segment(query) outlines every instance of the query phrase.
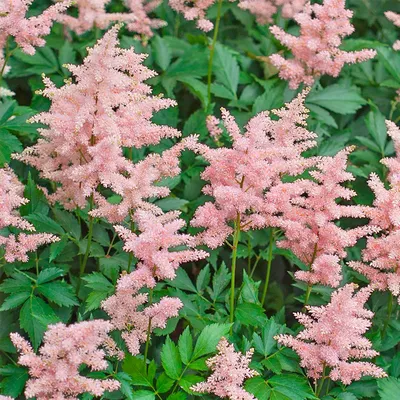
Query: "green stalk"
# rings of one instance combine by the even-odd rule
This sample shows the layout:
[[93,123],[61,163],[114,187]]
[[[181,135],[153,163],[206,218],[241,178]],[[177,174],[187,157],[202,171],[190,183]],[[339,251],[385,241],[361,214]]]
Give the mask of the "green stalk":
[[[152,321],[150,317],[147,329],[147,334],[145,347],[144,360],[144,371],[146,375],[147,373],[147,360],[149,348],[150,341],[151,327]],[[153,304],[152,303],[153,293],[153,289],[150,289],[149,294],[149,305]]]
[[[232,250],[233,248],[232,256],[231,279],[230,302],[230,321],[233,325],[234,320],[235,298],[235,282],[236,276],[237,254],[238,246],[240,235],[240,228],[241,222],[239,212],[237,215],[234,225],[234,232],[233,243]],[[231,327],[231,333],[233,328]]]
[[265,301],[268,289],[270,277],[272,262],[272,254],[274,239],[274,231],[271,227],[270,238],[269,247],[268,258],[267,271],[265,281],[262,298],[261,303],[263,306]]
[[213,39],[210,50],[210,53],[208,67],[208,81],[207,87],[208,101],[208,105],[210,105],[211,101],[211,94],[212,74],[213,60],[214,58],[216,41],[217,41],[220,23],[222,7],[223,0],[218,0],[218,5],[217,16],[215,24]]
[[[80,266],[80,272],[79,277],[81,278],[85,271],[90,252],[93,234],[94,217],[93,219],[93,217],[89,215],[89,223],[88,240],[85,254],[81,265]],[[94,202],[93,195],[92,195],[90,199],[90,212],[93,208]]]

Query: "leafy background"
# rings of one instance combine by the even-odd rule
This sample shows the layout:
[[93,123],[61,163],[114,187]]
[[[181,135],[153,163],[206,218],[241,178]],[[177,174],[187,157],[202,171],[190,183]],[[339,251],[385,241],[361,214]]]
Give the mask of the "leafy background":
[[[79,262],[86,250],[88,226],[87,209],[70,213],[48,203],[37,185],[50,185],[40,179],[36,171],[16,161],[11,161],[11,165],[25,185],[25,196],[31,200],[20,211],[39,231],[57,234],[61,240],[33,254],[29,262],[0,265],[0,386],[2,395],[21,396],[28,372],[16,364],[16,354],[8,336],[11,331],[23,330],[37,349],[47,325],[59,321],[69,323],[107,316],[99,308],[100,302],[112,293],[119,274],[135,261],[124,251],[111,225],[101,220],[96,221],[87,273],[77,294]],[[121,46],[149,54],[145,64],[159,74],[149,81],[155,92],[177,100],[178,106],[158,113],[153,121],[179,128],[185,136],[196,132],[204,143],[213,143],[205,126],[206,115],[220,115],[220,106],[228,108],[242,126],[258,112],[280,107],[297,94],[277,77],[277,71],[269,64],[267,56],[284,50],[269,32],[268,26],[259,26],[249,13],[228,2],[223,3],[221,26],[213,65],[212,101],[208,101],[206,80],[211,37],[201,32],[174,12],[165,1],[154,13],[169,24],[144,43],[122,28]],[[357,192],[356,203],[371,204],[373,196],[365,182],[370,173],[386,174],[379,159],[395,152],[386,132],[385,119],[400,121],[400,110],[395,91],[400,88],[400,54],[391,48],[399,33],[383,14],[387,10],[400,12],[400,1],[350,0],[348,5],[354,12],[355,33],[342,44],[347,51],[373,47],[379,54],[374,60],[344,68],[338,79],[323,77],[315,84],[305,103],[311,112],[307,125],[318,134],[318,147],[309,154],[333,155],[348,144],[358,146],[350,157],[350,169],[357,179],[350,184]],[[154,296],[172,295],[180,298],[185,305],[179,317],[170,320],[166,329],[157,331],[151,345],[152,362],[147,373],[142,372],[143,359],[129,356],[119,365],[111,364],[106,372],[87,374],[98,377],[112,376],[121,382],[121,391],[103,396],[109,399],[155,399],[182,400],[194,396],[189,388],[207,374],[206,358],[213,354],[220,338],[229,333],[227,305],[230,276],[230,249],[218,248],[206,262],[187,265],[179,270],[176,280],[158,284]],[[292,282],[293,271],[305,266],[288,251],[272,247],[273,261],[270,288],[264,305],[259,302],[268,256],[270,231],[264,230],[240,235],[239,255],[240,286],[234,333],[230,338],[239,350],[255,349],[252,366],[263,374],[248,381],[246,388],[260,400],[300,400],[316,398],[312,386],[299,366],[296,354],[288,348],[278,348],[272,337],[279,333],[297,331],[291,312],[301,310],[305,284]],[[62,65],[69,63],[80,63],[102,32],[95,29],[81,36],[66,32],[61,25],[55,25],[44,48],[39,48],[34,56],[28,56],[16,48],[10,61],[11,70],[5,82],[16,94],[14,99],[0,102],[0,164],[10,163],[10,155],[35,142],[38,125],[25,122],[31,116],[50,107],[49,101],[35,92],[43,87],[41,74],[45,74],[60,87],[70,74]],[[370,305],[375,314],[374,325],[367,335],[381,355],[374,361],[388,372],[389,378],[381,380],[364,379],[349,386],[333,385],[323,399],[363,399],[398,400],[400,391],[400,325],[397,305],[385,335],[382,330],[386,315],[387,293],[372,295]],[[156,202],[165,210],[180,209],[188,222],[197,208],[209,199],[200,192],[204,184],[199,176],[205,165],[202,159],[188,152],[182,156],[182,175],[167,182],[172,191],[171,196]],[[311,304],[323,304],[329,300],[331,289],[317,285],[311,296]],[[173,143],[166,139],[161,144],[142,151],[133,150],[133,160],[140,160],[146,152],[159,152]],[[298,27],[291,21],[282,19],[278,13],[275,23],[295,33]],[[346,281],[364,282],[361,276],[343,266]],[[31,11],[33,15],[50,5],[51,1],[35,0]],[[359,258],[363,241],[350,252],[349,259]],[[123,11],[122,1],[110,2],[110,11]],[[216,5],[209,10],[209,18],[216,19]],[[223,136],[221,142],[229,144],[228,136]]]

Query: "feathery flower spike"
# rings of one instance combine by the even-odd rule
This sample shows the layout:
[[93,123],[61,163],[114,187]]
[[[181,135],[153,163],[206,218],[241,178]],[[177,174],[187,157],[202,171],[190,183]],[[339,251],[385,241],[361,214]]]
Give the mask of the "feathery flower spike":
[[[400,14],[390,11],[386,11],[388,12],[385,12],[385,15],[395,26],[400,27]],[[400,50],[400,40],[397,40],[393,45],[394,50]]]
[[322,378],[325,367],[329,369],[329,377],[335,381],[341,381],[345,386],[366,376],[380,378],[387,377],[386,373],[379,367],[372,363],[358,360],[375,357],[378,353],[372,349],[372,343],[363,336],[370,326],[373,313],[365,308],[365,304],[374,289],[370,286],[355,292],[357,285],[349,284],[334,292],[328,305],[317,307],[307,306],[308,314],[300,313],[295,313],[295,317],[305,328],[297,336],[285,335],[279,335],[275,337],[278,343],[291,348],[298,353],[301,360],[300,365],[307,370],[307,375],[315,380]]

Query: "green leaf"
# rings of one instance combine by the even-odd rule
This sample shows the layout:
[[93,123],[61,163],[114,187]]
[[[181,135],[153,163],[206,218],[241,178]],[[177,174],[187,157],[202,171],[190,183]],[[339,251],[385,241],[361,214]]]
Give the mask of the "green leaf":
[[259,400],[268,400],[270,397],[270,388],[267,383],[263,378],[258,376],[247,380],[245,384],[245,390],[252,394]]
[[216,77],[218,82],[222,84],[229,89],[233,96],[236,97],[239,80],[240,69],[236,59],[226,47],[221,45],[222,44],[217,43],[215,47],[215,61],[213,71]]
[[8,396],[15,398],[22,394],[27,380],[28,380],[29,376],[26,368],[21,367],[14,365],[6,365],[0,369],[0,375],[2,376],[1,385],[3,395]]
[[175,380],[169,377],[164,373],[162,373],[158,378],[156,382],[156,386],[158,393],[165,393],[169,391],[172,387],[174,384]]
[[195,293],[197,293],[197,291],[191,280],[186,272],[183,268],[179,268],[177,271],[176,277],[173,281],[169,281],[170,283],[173,287],[188,291]]
[[21,292],[17,293],[14,293],[7,297],[0,308],[0,311],[3,311],[13,309],[21,305],[22,304],[30,297],[31,293],[29,292]]
[[181,335],[178,341],[178,345],[180,356],[181,359],[184,364],[187,365],[191,359],[193,351],[193,342],[192,335],[191,335],[189,327],[187,327]]
[[[316,399],[307,379],[303,376],[292,374],[285,374],[281,375],[276,375],[268,380],[268,384],[272,387],[272,391],[276,397],[274,398],[279,398],[278,395],[282,395],[286,397],[291,400],[295,400]],[[272,392],[271,397],[272,399]]]
[[132,380],[132,384],[138,386],[153,387],[152,379],[151,381],[147,374],[144,370],[144,366],[143,359],[140,359],[129,354],[127,354],[124,359],[122,367],[123,371],[131,376]]
[[360,108],[368,102],[361,96],[359,88],[352,86],[348,87],[340,84],[335,84],[318,91],[312,91],[308,96],[306,100],[306,105],[309,103],[325,108],[336,113],[345,115],[348,114],[353,114]]
[[203,268],[202,268],[196,280],[196,287],[198,292],[200,292],[204,291],[209,284],[211,279],[210,267],[211,266],[207,265]]
[[28,177],[28,181],[24,191],[24,195],[30,202],[20,208],[23,215],[34,214],[36,215],[41,214],[47,214],[48,208],[44,194],[41,190],[38,189],[36,184],[32,178],[31,173],[29,173]]
[[153,54],[155,61],[162,70],[165,71],[171,63],[172,55],[167,42],[161,37],[157,35],[153,38],[152,44]]
[[217,301],[219,297],[227,287],[229,284],[231,278],[231,274],[226,266],[224,262],[222,262],[221,266],[215,274],[214,274],[212,282],[213,282],[212,291],[211,296],[212,300]]
[[68,243],[68,241],[65,236],[62,239],[58,241],[51,244],[50,247],[50,253],[49,262],[51,262],[55,260],[62,252],[65,248]]
[[253,303],[242,303],[237,306],[235,311],[235,315],[238,321],[242,324],[246,326],[260,326],[265,322],[267,318],[264,312],[264,310],[260,305]]
[[176,346],[171,339],[167,337],[166,341],[162,348],[161,353],[161,359],[163,367],[167,375],[171,378],[177,380],[179,379],[182,372],[182,364],[178,350]]
[[46,283],[63,276],[65,274],[63,270],[59,268],[53,267],[49,268],[47,268],[41,271],[38,276],[37,280],[37,284],[41,285],[42,284]]
[[135,391],[133,394],[135,400],[154,400],[155,398],[155,393],[147,390],[138,390],[140,391]]
[[193,392],[190,388],[194,385],[200,382],[204,381],[204,379],[202,377],[194,375],[185,375],[179,382],[179,386],[188,393],[190,394],[194,393]]
[[385,146],[387,139],[387,131],[385,121],[385,117],[377,108],[375,111],[371,111],[365,119],[368,130],[370,134],[378,145],[381,153],[384,154],[385,150]]
[[38,286],[37,290],[49,300],[61,306],[74,306],[79,304],[73,290],[72,286],[62,281],[55,281]]
[[31,214],[27,216],[26,217],[27,220],[32,223],[38,232],[49,233],[57,234],[62,235],[64,234],[64,230],[62,228],[59,224],[47,216],[40,214]]
[[27,291],[31,292],[32,288],[32,281],[26,277],[21,274],[14,274],[12,278],[9,278],[4,281],[0,286],[0,291],[6,293],[12,293],[23,292]]
[[271,354],[276,347],[276,342],[273,336],[275,336],[283,331],[283,326],[276,323],[274,318],[272,316],[265,324],[263,327],[261,337],[257,333],[253,332],[253,342],[255,350],[262,355],[266,357]]
[[385,379],[379,379],[378,382],[378,393],[381,399],[384,400],[397,400],[399,399],[400,387],[400,379],[391,377],[389,377]]
[[35,296],[31,296],[31,298],[27,300],[21,309],[20,314],[20,326],[27,332],[34,347],[37,348],[41,341],[44,333],[47,329],[47,325],[55,323],[60,321],[50,306],[41,299]]
[[6,129],[0,128],[0,166],[10,162],[11,158],[11,154],[21,152],[23,148],[21,143],[17,137],[7,131]]
[[197,340],[193,354],[192,359],[194,360],[202,356],[216,351],[216,347],[222,337],[228,335],[231,325],[232,324],[219,324],[215,323],[207,326],[203,329]]
[[72,213],[57,209],[53,209],[53,211],[55,218],[58,222],[64,229],[65,231],[69,233],[75,238],[79,240],[81,236],[81,228],[79,223],[77,219]]

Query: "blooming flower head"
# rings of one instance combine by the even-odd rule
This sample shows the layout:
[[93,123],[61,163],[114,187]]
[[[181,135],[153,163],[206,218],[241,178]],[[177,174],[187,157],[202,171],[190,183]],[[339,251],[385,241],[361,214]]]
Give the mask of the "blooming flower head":
[[123,156],[123,147],[134,147],[138,148],[159,143],[161,139],[179,136],[180,132],[170,127],[156,125],[151,120],[154,113],[176,104],[171,100],[151,95],[151,88],[143,82],[156,74],[141,64],[146,56],[141,54],[136,54],[133,49],[123,50],[118,47],[118,32],[119,26],[115,26],[98,42],[80,66],[71,65],[67,66],[74,76],[74,81],[58,89],[50,80],[45,79],[46,87],[42,93],[53,101],[49,111],[36,116],[32,120],[46,124],[48,128],[40,130],[41,136],[35,145],[26,149],[18,158],[38,169],[43,177],[56,183],[57,187],[54,193],[47,196],[51,202],[59,201],[66,209],[83,208],[91,196],[104,210],[106,215],[113,210],[101,193],[102,188],[108,188],[123,197],[123,205],[119,209],[120,214],[112,217],[121,221],[127,216],[130,208],[135,208],[143,198],[169,193],[165,189],[152,186],[153,182],[162,178],[158,168],[162,160],[166,166],[171,164],[172,155],[180,154],[181,149],[169,152],[165,155],[151,155],[137,166]]
[[371,224],[378,226],[381,230],[381,235],[376,237],[369,237],[367,243],[366,249],[362,253],[363,262],[350,262],[349,266],[366,276],[379,290],[389,290],[400,301],[400,271],[399,267],[400,259],[400,247],[399,243],[400,235],[400,130],[392,121],[387,121],[388,133],[392,137],[396,151],[396,157],[390,158],[385,158],[381,161],[388,169],[388,173],[387,178],[390,185],[389,189],[385,188],[384,184],[376,174],[371,174],[368,184],[375,194],[374,207],[367,211],[368,216],[371,220]]
[[157,29],[162,27],[166,25],[165,21],[158,19],[150,18],[149,14],[159,6],[162,2],[162,0],[125,0],[128,7],[131,11],[135,18],[131,20],[127,26],[127,29],[150,38],[153,34],[152,29]]
[[318,307],[307,306],[308,314],[302,313],[295,313],[295,317],[306,328],[295,336],[287,335],[279,335],[275,337],[278,343],[291,348],[298,353],[301,360],[300,365],[307,370],[307,375],[316,380],[322,377],[324,370],[328,368],[330,378],[335,381],[339,381],[347,385],[366,376],[372,376],[378,378],[387,377],[386,373],[382,369],[371,363],[357,360],[374,357],[379,354],[372,349],[372,343],[363,336],[370,326],[373,313],[364,307],[373,289],[368,287],[355,292],[357,285],[349,284],[333,293],[329,304]]
[[[13,171],[9,168],[0,169],[0,229],[12,227],[31,232],[35,230],[34,226],[21,217],[17,209],[24,204],[28,203],[28,199],[23,197],[24,186],[18,180]],[[53,235],[44,233],[36,234],[31,234],[20,233],[17,235],[12,234],[4,235],[0,235],[0,247],[4,247],[5,252],[4,256],[7,262],[21,261],[28,262],[28,252],[34,251],[41,245],[53,242],[60,240]]]
[[197,27],[202,30],[206,32],[212,30],[214,26],[212,22],[206,18],[206,13],[209,8],[215,3],[215,0],[199,0],[194,2],[190,0],[169,0],[169,4],[171,8],[178,12],[182,13],[185,19],[189,21],[196,20]]
[[41,47],[45,45],[45,41],[42,37],[49,34],[54,21],[58,20],[71,3],[70,0],[60,2],[51,6],[40,15],[26,18],[26,14],[33,0],[0,0],[0,49],[4,49],[8,36],[12,36],[24,52],[31,55],[35,54],[35,47]]
[[[174,279],[176,275],[176,271],[180,264],[201,259],[209,255],[204,251],[194,249],[195,245],[194,237],[188,234],[178,233],[185,225],[185,221],[179,218],[179,212],[169,212],[165,214],[157,215],[150,211],[142,210],[138,210],[134,215],[133,219],[136,224],[137,228],[141,233],[137,234],[121,226],[117,226],[116,230],[120,235],[124,242],[124,251],[131,252],[141,261],[137,266],[138,269],[145,268],[156,278],[160,280],[167,279]],[[178,250],[178,248],[182,246],[188,247],[188,249]]]
[[60,399],[77,400],[79,395],[87,392],[95,396],[101,396],[106,391],[113,391],[118,389],[120,385],[118,381],[110,379],[103,380],[88,378],[79,374],[83,363],[93,371],[100,371],[107,368],[108,364],[105,358],[106,353],[104,349],[111,340],[108,334],[112,329],[110,322],[102,320],[93,320],[78,323],[68,326],[61,323],[49,326],[44,336],[43,344],[39,350],[39,354],[35,354],[30,344],[17,333],[11,333],[11,339],[14,345],[20,353],[19,364],[28,367],[30,378],[26,385],[25,394],[27,398],[35,397],[39,400]]
[[[385,16],[391,21],[392,21],[395,26],[400,27],[400,14],[391,11],[387,11],[386,13],[385,11]],[[393,48],[396,50],[400,50],[400,40],[398,40],[393,44]]]
[[132,21],[137,17],[133,14],[129,13],[109,13],[105,10],[107,5],[112,0],[75,0],[72,4],[78,8],[78,17],[74,17],[70,15],[63,15],[60,22],[62,22],[78,34],[82,34],[87,31],[95,27],[102,29],[106,29],[112,22],[119,21]]
[[250,369],[249,366],[253,353],[253,349],[251,349],[244,355],[239,352],[236,352],[234,346],[228,342],[225,338],[222,338],[217,346],[218,354],[206,361],[207,366],[213,371],[212,375],[208,377],[206,381],[198,383],[190,388],[192,391],[200,393],[211,393],[221,398],[228,398],[232,400],[253,400],[255,398],[243,388],[243,384],[246,379],[259,375],[256,371]]
[[343,38],[351,34],[355,30],[350,21],[353,13],[345,8],[345,0],[324,0],[323,5],[317,4],[307,4],[302,12],[296,14],[294,18],[300,26],[300,32],[299,36],[290,35],[278,26],[273,26],[269,29],[279,41],[292,52],[293,58],[287,59],[276,53],[269,58],[271,62],[279,71],[279,76],[283,79],[288,80],[290,88],[295,89],[302,83],[309,85],[313,84],[315,77],[325,74],[337,77],[345,64],[351,64],[364,61],[373,58],[377,53],[373,50],[364,50],[352,52],[347,52],[339,49]]
[[259,24],[267,24],[272,22],[272,16],[278,11],[278,7],[282,7],[282,16],[286,18],[293,18],[295,14],[303,10],[304,7],[307,0],[239,0],[239,7],[248,11],[255,16]]
[[339,219],[348,217],[353,218],[362,218],[366,216],[364,206],[338,204],[338,199],[350,200],[357,194],[352,190],[341,185],[345,182],[354,180],[354,176],[346,171],[348,154],[352,151],[352,148],[346,148],[333,157],[322,157],[310,173],[313,179],[299,179],[290,183],[282,183],[273,188],[267,196],[270,202],[275,205],[279,215],[276,219],[275,224],[282,229],[286,238],[278,242],[279,247],[290,249],[304,263],[310,267],[310,271],[297,271],[295,277],[311,284],[319,283],[335,287],[339,285],[342,277],[341,272],[340,259],[346,256],[346,248],[355,245],[358,239],[377,230],[370,226],[364,226],[346,230],[335,224]]
[[135,271],[129,274],[122,274],[117,284],[116,293],[101,303],[102,307],[111,318],[111,322],[114,328],[122,331],[122,337],[125,341],[130,353],[136,356],[140,351],[140,345],[146,341],[148,333],[152,332],[156,328],[164,329],[169,318],[178,316],[179,310],[183,305],[179,298],[163,297],[159,302],[146,305],[149,301],[148,294],[139,292],[143,287],[154,287],[154,279],[149,270],[142,268]]
[[[307,92],[305,91],[282,109],[270,112],[262,112],[250,120],[246,127],[246,132],[242,134],[234,119],[226,110],[222,110],[223,121],[227,131],[233,141],[232,148],[219,148],[215,149],[202,145],[195,145],[194,150],[200,153],[210,165],[203,171],[202,178],[210,183],[203,190],[205,194],[215,197],[215,202],[208,202],[197,210],[192,221],[193,226],[207,228],[199,237],[206,245],[212,248],[219,247],[232,232],[231,222],[239,219],[242,230],[264,227],[268,225],[268,214],[274,210],[273,204],[265,201],[266,192],[281,181],[282,175],[297,175],[313,164],[313,160],[302,157],[302,153],[315,145],[315,134],[306,129],[306,119],[309,111],[304,107],[304,99]],[[278,120],[271,118],[271,114],[278,117]]]

